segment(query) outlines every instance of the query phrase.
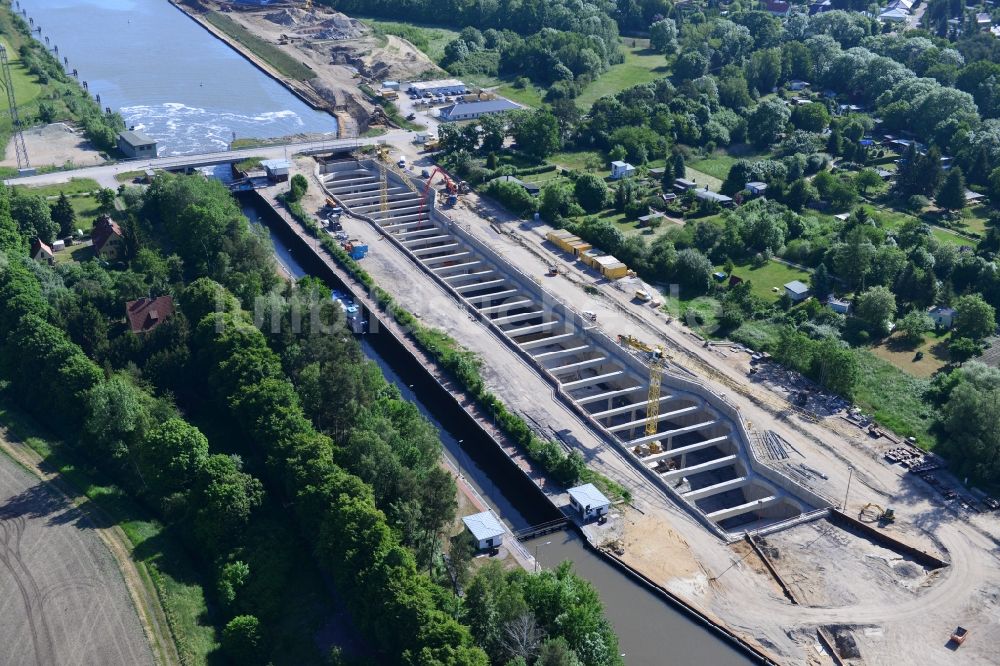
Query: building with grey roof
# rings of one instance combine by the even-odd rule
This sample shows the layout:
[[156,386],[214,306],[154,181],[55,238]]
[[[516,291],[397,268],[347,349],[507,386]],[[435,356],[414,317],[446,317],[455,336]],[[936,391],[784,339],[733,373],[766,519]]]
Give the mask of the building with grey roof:
[[128,158],[136,159],[157,158],[157,141],[139,131],[130,130],[121,132],[118,136],[117,145],[119,151]]
[[444,121],[456,121],[476,119],[483,116],[515,110],[521,107],[515,103],[502,97],[497,99],[472,102],[458,102],[441,109],[439,118]]

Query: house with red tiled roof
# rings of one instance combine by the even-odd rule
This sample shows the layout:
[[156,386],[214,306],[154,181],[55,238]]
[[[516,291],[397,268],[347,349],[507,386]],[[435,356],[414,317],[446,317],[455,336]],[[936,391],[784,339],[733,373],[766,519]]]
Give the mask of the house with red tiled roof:
[[154,299],[142,298],[126,303],[126,317],[130,328],[133,333],[139,334],[149,332],[173,315],[175,310],[172,296],[161,296]]
[[121,259],[124,254],[124,236],[119,225],[107,215],[102,215],[95,221],[92,233],[92,241],[95,254],[106,261],[113,261]]
[[54,263],[54,253],[50,246],[41,241],[39,238],[35,238],[32,243],[30,251],[30,255],[32,259],[38,262],[51,264]]

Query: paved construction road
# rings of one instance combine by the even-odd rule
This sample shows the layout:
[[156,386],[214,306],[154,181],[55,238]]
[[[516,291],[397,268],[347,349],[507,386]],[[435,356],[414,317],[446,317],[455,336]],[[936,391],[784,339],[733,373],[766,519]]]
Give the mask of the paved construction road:
[[86,516],[68,503],[64,496],[22,469],[8,457],[0,453],[0,666],[106,665],[141,666],[154,663],[152,654],[118,567]]

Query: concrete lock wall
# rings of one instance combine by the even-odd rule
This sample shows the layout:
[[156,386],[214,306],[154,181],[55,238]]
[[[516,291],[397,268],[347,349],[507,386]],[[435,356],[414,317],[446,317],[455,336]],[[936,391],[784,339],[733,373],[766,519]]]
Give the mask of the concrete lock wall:
[[[618,382],[633,379],[637,385],[647,385],[649,374],[648,366],[624,349],[607,335],[542,287],[539,281],[525,273],[438,210],[436,192],[432,191],[427,203],[431,223],[465,244],[472,254],[469,258],[492,264],[513,287],[530,298],[543,309],[539,316],[558,321],[556,332],[572,333],[591,345],[596,357],[602,355],[623,368],[625,373]],[[701,404],[721,422],[705,429],[708,436],[730,435],[732,440],[727,445],[733,453],[739,453],[752,472],[790,495],[782,501],[759,511],[759,515],[784,517],[792,512],[792,507],[804,514],[812,514],[815,507],[828,507],[829,503],[823,498],[757,459],[739,411],[727,401],[700,382],[683,375],[668,363],[663,379],[664,388],[674,395],[690,395],[697,404]],[[485,314],[470,306],[452,285],[420,262],[418,257],[392,234],[386,234],[387,239],[415,261],[425,273],[495,332],[505,344],[539,371],[554,387],[560,399],[592,427],[601,438],[630,459],[648,479],[681,506],[685,508],[708,529],[724,540],[741,538],[720,527],[641,461],[585,409],[570,397],[550,370],[513,340]],[[324,175],[363,168],[378,174],[379,166],[373,159],[357,162],[350,160],[318,165],[318,173]],[[680,427],[704,420],[704,415],[683,415],[676,419]],[[408,187],[394,171],[388,170],[387,179],[391,187]],[[354,213],[379,228],[379,223],[371,217]],[[763,487],[747,485],[748,492],[765,492]],[[771,532],[785,525],[777,525],[764,528]],[[748,501],[759,499],[764,495],[748,496]],[[792,523],[804,519],[800,514]]]

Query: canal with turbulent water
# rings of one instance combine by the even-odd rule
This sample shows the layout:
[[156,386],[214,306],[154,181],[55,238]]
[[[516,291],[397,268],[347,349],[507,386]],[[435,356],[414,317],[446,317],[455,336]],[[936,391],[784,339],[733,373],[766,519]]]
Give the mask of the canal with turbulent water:
[[80,81],[87,81],[91,93],[101,95],[101,105],[121,113],[127,123],[158,140],[160,155],[224,150],[234,138],[270,138],[305,133],[336,133],[337,123],[331,115],[312,109],[166,0],[18,0],[53,46],[59,46],[59,58],[68,57],[68,71],[78,70]]
[[[314,111],[164,0],[20,0],[20,4],[58,47],[106,105],[121,113],[128,122],[160,141],[163,155],[225,148],[232,136],[264,138],[299,133],[336,132],[335,119]],[[571,559],[577,571],[596,586],[620,640],[627,665],[722,666],[754,663],[743,653],[587,548],[574,531],[566,530],[525,544],[546,567]],[[389,336],[362,337],[363,350],[439,430],[445,454],[501,517],[515,530],[549,520],[559,514],[544,498],[483,435],[469,415],[445,399],[435,399],[436,384]],[[292,275],[322,274],[314,257],[294,255],[292,238],[269,229],[279,261]],[[244,213],[258,224],[262,212],[243,198]]]

